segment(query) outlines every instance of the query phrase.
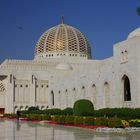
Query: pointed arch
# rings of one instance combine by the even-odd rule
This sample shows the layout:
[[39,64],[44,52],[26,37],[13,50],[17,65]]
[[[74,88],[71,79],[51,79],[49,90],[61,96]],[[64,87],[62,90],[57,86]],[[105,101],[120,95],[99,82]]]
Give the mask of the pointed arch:
[[94,83],[91,88],[92,98],[93,105],[94,104],[96,104],[96,85]]
[[73,95],[73,99],[72,106],[74,104],[77,98],[77,94],[75,86],[72,90]]
[[130,85],[130,81],[127,75],[125,75],[122,77],[123,91],[124,101],[131,101],[131,92]]
[[65,92],[65,103],[66,101],[65,107],[68,107],[69,102],[68,97],[68,89],[66,89]]
[[59,89],[58,93],[59,99],[58,97],[59,101],[59,108],[61,108],[61,97],[62,99],[61,95],[61,91]]
[[109,84],[110,83],[106,82],[104,84],[104,89],[105,103],[105,107],[109,107],[110,103],[110,96],[109,92],[110,94],[110,89]]
[[82,98],[85,98],[86,94],[85,96],[86,92],[85,86],[82,86],[81,90],[81,94]]

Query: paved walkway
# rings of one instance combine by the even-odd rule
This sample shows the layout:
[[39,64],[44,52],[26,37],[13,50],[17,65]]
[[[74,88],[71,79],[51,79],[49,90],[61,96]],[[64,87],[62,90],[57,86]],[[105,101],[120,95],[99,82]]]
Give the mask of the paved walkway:
[[131,135],[127,135],[127,136],[120,134],[115,134],[117,135],[112,134],[96,133],[92,131],[94,130],[84,130],[80,128],[66,127],[62,126],[50,125],[44,124],[40,124],[36,122],[17,121],[15,120],[2,120],[1,118],[0,123],[0,140],[140,140],[139,134],[138,136],[137,134]]

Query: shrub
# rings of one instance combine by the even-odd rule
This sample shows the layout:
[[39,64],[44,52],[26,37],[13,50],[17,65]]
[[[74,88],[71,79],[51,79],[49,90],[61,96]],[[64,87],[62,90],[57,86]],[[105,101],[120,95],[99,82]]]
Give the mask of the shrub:
[[131,108],[105,108],[103,109],[95,110],[94,112],[94,116],[97,117],[117,117],[125,120],[134,119],[140,119],[140,108],[135,108],[137,109]]
[[28,109],[28,113],[29,112],[35,111],[40,109],[37,107],[31,106],[33,107],[29,107]]
[[65,108],[63,111],[62,109],[62,115],[73,115],[73,108],[67,107],[69,108]]
[[61,123],[65,123],[66,116],[62,115],[60,116],[58,116],[58,122]]
[[61,109],[53,108],[55,109],[48,109],[44,110],[45,114],[50,115],[61,115],[62,113]]
[[125,120],[121,120],[123,127],[129,127],[129,122]]
[[28,114],[27,117],[29,120],[41,120],[41,119],[40,115],[36,114]]
[[108,126],[112,128],[122,128],[123,126],[122,122],[120,121],[122,120],[116,117],[112,118],[109,118],[108,122]]
[[99,126],[108,126],[108,118],[104,117],[97,117],[99,118],[95,118],[94,121],[94,125]]
[[42,120],[51,120],[51,116],[49,115],[42,115]]
[[84,124],[87,125],[94,125],[94,117],[85,117],[84,120]]
[[59,115],[51,115],[51,120],[54,121],[58,122],[59,120]]
[[79,116],[75,116],[74,120],[74,124],[83,124],[84,119],[82,118],[84,117]]
[[8,113],[7,113],[3,115],[5,116],[3,117],[15,118],[17,117],[17,115],[13,113],[12,114]]
[[66,124],[74,124],[74,118],[76,117],[72,116],[68,116],[70,115],[66,116],[65,121]]
[[10,117],[12,115],[10,113],[6,113],[5,112],[4,117]]
[[94,108],[92,102],[90,100],[82,99],[80,100],[79,100],[74,103],[73,114],[76,116],[86,116],[93,115]]
[[129,121],[129,125],[132,127],[140,127],[140,120],[136,119],[135,120],[131,120]]

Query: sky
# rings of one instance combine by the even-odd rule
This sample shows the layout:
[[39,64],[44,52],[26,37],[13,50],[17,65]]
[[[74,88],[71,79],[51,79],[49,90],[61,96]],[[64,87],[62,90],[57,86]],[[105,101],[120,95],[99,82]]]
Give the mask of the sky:
[[113,45],[126,39],[129,33],[136,29],[140,27],[140,16],[137,15],[136,10],[140,5],[140,0],[0,0],[0,64],[6,59],[17,59],[32,60],[34,57],[34,52],[36,43],[40,36],[46,31],[50,28],[59,24],[61,20],[61,15],[64,15],[64,23],[70,25],[78,29],[85,35],[89,42],[91,46],[93,59],[97,59],[101,60],[113,56]]

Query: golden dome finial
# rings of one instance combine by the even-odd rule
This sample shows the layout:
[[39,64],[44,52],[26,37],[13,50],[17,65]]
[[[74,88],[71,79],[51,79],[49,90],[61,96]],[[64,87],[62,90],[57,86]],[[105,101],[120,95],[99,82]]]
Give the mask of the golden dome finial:
[[61,24],[64,24],[64,16],[62,14],[61,19]]

